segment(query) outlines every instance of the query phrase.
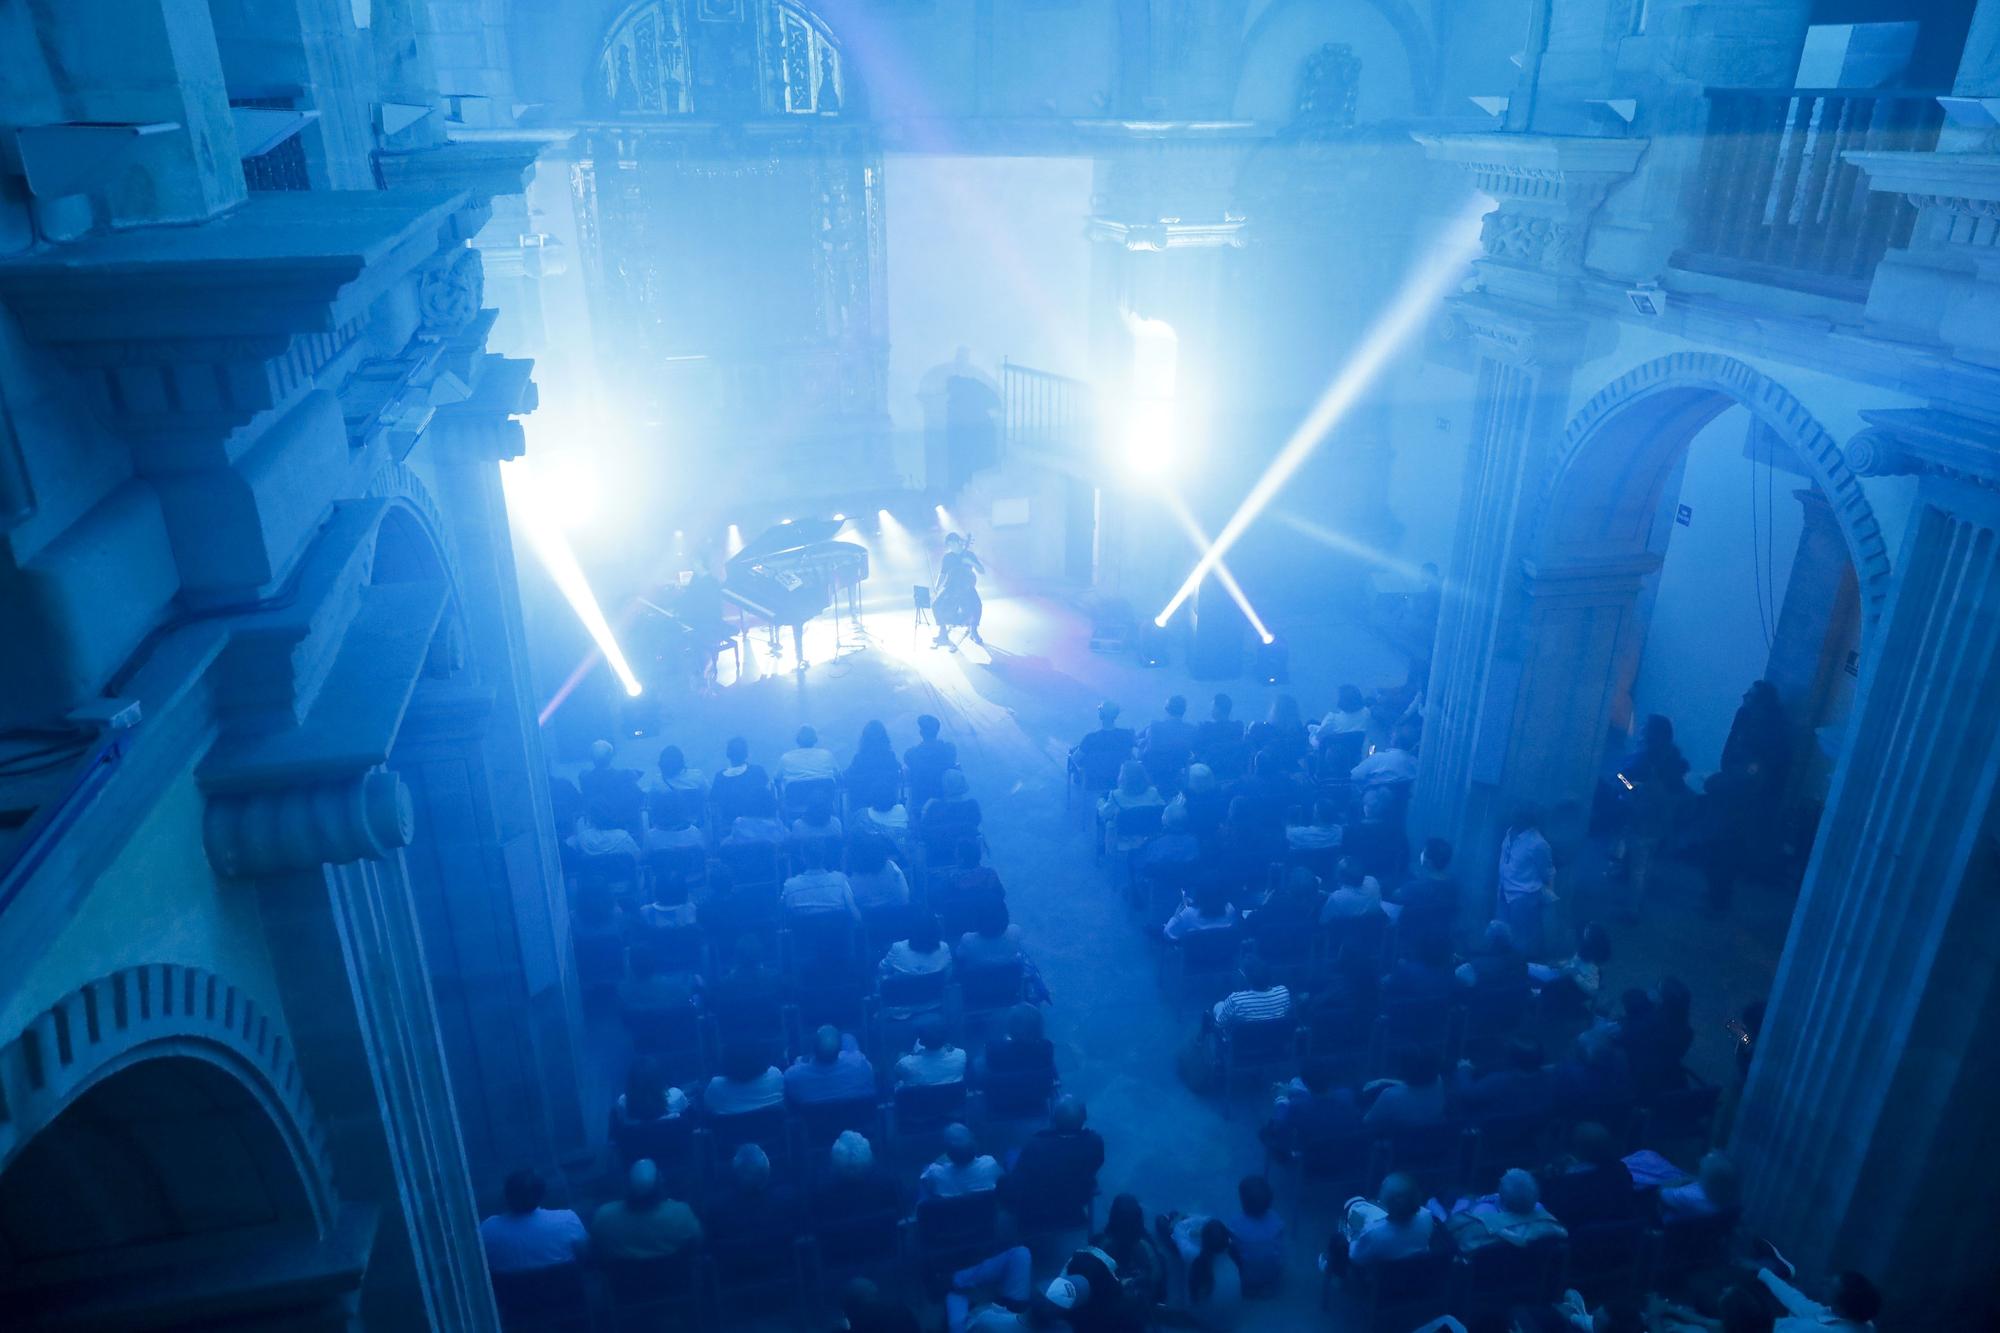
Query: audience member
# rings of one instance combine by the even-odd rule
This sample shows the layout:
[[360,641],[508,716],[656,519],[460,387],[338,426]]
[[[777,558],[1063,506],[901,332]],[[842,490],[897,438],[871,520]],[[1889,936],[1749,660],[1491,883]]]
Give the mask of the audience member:
[[1288,775],[1296,770],[1308,751],[1310,740],[1296,697],[1282,692],[1273,698],[1266,720],[1254,724],[1248,729],[1246,741],[1255,753],[1272,755],[1275,772]]
[[690,1104],[685,1094],[678,1088],[669,1086],[663,1066],[651,1055],[640,1055],[634,1059],[628,1070],[625,1090],[615,1099],[611,1112],[611,1133],[615,1141],[623,1130],[639,1128],[686,1114]]
[[644,844],[645,852],[692,851],[706,847],[706,835],[694,823],[701,794],[671,790],[655,793]]
[[663,747],[658,760],[658,776],[648,804],[649,826],[653,828],[690,826],[699,819],[707,780],[700,770],[689,766],[680,747],[672,744]]
[[1187,699],[1176,693],[1165,702],[1163,717],[1148,724],[1138,741],[1139,750],[1151,762],[1157,757],[1163,756],[1184,766],[1196,743],[1198,728],[1186,720]]
[[1350,780],[1363,791],[1373,788],[1406,788],[1416,780],[1418,763],[1415,753],[1417,729],[1405,722],[1400,722],[1392,729],[1390,744],[1361,759],[1350,772]]
[[996,967],[1025,962],[1019,927],[1013,925],[1004,898],[982,902],[973,913],[976,928],[962,935],[954,950],[955,966],[962,971],[968,968]]
[[1637,1215],[1640,1202],[1633,1177],[1620,1156],[1613,1134],[1601,1124],[1587,1121],[1577,1125],[1571,1135],[1569,1164],[1550,1173],[1544,1181],[1540,1197],[1547,1208],[1570,1228],[1625,1221]]
[[759,844],[777,849],[789,840],[789,830],[779,818],[776,798],[767,787],[743,789],[735,799],[733,807],[737,812],[728,825],[728,831],[720,841],[726,846],[745,846]]
[[1219,757],[1226,763],[1229,755],[1240,750],[1244,743],[1245,735],[1243,724],[1233,717],[1233,701],[1229,695],[1220,692],[1213,697],[1210,717],[1198,726],[1195,741],[1195,755],[1212,763]]
[[794,1104],[809,1104],[872,1097],[877,1087],[874,1070],[854,1037],[831,1025],[823,1025],[815,1029],[812,1052],[800,1056],[783,1074],[785,1097]]
[[1229,799],[1220,791],[1214,771],[1207,764],[1195,763],[1186,770],[1183,789],[1163,811],[1162,822],[1163,829],[1184,832],[1199,838],[1209,838],[1220,828],[1226,816]]
[[800,843],[797,854],[802,866],[799,872],[784,881],[781,896],[782,907],[788,915],[843,914],[858,922],[861,915],[847,875],[840,871],[827,869],[826,844],[817,839]]
[[705,991],[706,1008],[726,1025],[767,1026],[766,1019],[775,1019],[783,1000],[783,982],[780,974],[767,964],[764,939],[755,933],[743,933],[734,941],[732,962],[727,970],[710,982]]
[[728,1183],[721,1189],[710,1189],[704,1216],[706,1233],[712,1242],[722,1244],[766,1241],[790,1247],[797,1222],[796,1199],[788,1188],[773,1181],[770,1159],[761,1145],[746,1142],[737,1148],[731,1161]]
[[1243,914],[1243,927],[1258,956],[1269,962],[1282,965],[1300,963],[1309,958],[1317,928],[1320,899],[1317,879],[1306,867],[1292,867],[1263,904]]
[[1267,1293],[1276,1288],[1283,1275],[1288,1249],[1285,1224],[1274,1207],[1274,1195],[1269,1180],[1261,1174],[1242,1177],[1238,1186],[1239,1211],[1224,1220],[1233,1238],[1234,1255],[1238,1262],[1245,1293],[1253,1295]]
[[829,1169],[814,1192],[812,1221],[822,1230],[836,1229],[846,1222],[900,1213],[904,1203],[901,1191],[892,1175],[876,1161],[869,1139],[849,1129],[838,1135],[828,1151]]
[[1490,921],[1482,934],[1481,942],[1456,970],[1456,979],[1462,986],[1474,988],[1526,985],[1530,975],[1528,961],[1516,945],[1512,927],[1504,920]]
[[1527,964],[1527,973],[1542,989],[1545,1006],[1567,1008],[1587,1008],[1596,1001],[1602,987],[1602,967],[1612,956],[1611,938],[1604,926],[1596,922],[1588,922],[1579,931],[1576,949],[1571,958],[1558,965]]
[[578,783],[586,809],[601,813],[606,823],[624,829],[635,841],[643,831],[644,794],[640,786],[640,773],[636,770],[613,767],[614,748],[608,740],[598,740],[591,746],[591,766],[579,775]]
[[1041,1010],[1033,1004],[1021,1003],[1010,1008],[1006,1017],[1003,1036],[986,1044],[981,1063],[986,1074],[1003,1077],[1025,1077],[1043,1073],[1053,1077],[1056,1073],[1053,1043],[1044,1036]]
[[1554,1095],[1550,1076],[1545,1067],[1545,1052],[1539,1041],[1519,1035],[1508,1042],[1501,1067],[1477,1076],[1462,1063],[1455,1095],[1466,1114],[1475,1118],[1489,1118],[1545,1115],[1553,1109]]
[[748,812],[752,797],[759,794],[768,795],[770,787],[769,776],[762,767],[749,761],[750,749],[747,739],[735,736],[726,743],[726,765],[716,776],[711,786],[711,798],[715,807],[717,824],[729,828],[739,816]]
[[1371,717],[1361,690],[1354,684],[1343,684],[1338,689],[1335,707],[1327,713],[1313,729],[1312,741],[1315,747],[1324,747],[1334,736],[1364,733],[1370,728]]
[[1089,1239],[1090,1246],[1100,1251],[1111,1261],[1118,1276],[1142,1308],[1149,1308],[1166,1300],[1170,1269],[1165,1252],[1146,1224],[1144,1211],[1138,1199],[1130,1194],[1120,1194],[1113,1199],[1108,1210],[1104,1229]]
[[1098,802],[1099,821],[1107,826],[1114,825],[1120,814],[1131,810],[1163,807],[1164,801],[1155,787],[1144,763],[1135,759],[1124,761],[1120,768],[1116,786]]
[[1110,775],[1118,773],[1123,762],[1133,755],[1137,742],[1133,730],[1118,725],[1120,706],[1106,700],[1097,708],[1098,728],[1084,735],[1071,752],[1072,763],[1086,775],[1096,773]]
[[1672,835],[1693,797],[1685,779],[1691,766],[1675,744],[1671,720],[1654,713],[1645,719],[1639,745],[1623,761],[1620,772],[1626,783],[1624,854],[1622,872],[1626,887],[1623,910],[1626,919],[1636,919],[1658,849]]
[[703,1093],[704,1108],[710,1115],[721,1116],[749,1113],[781,1104],[785,1096],[785,1082],[780,1070],[768,1063],[762,1051],[746,1042],[724,1047],[719,1063],[721,1071],[711,1078]]
[[838,1298],[842,1322],[838,1327],[849,1333],[922,1333],[921,1326],[915,1314],[904,1305],[883,1295],[874,1282],[866,1278],[856,1277],[845,1283]]
[[1240,1315],[1244,1292],[1242,1276],[1234,1250],[1234,1239],[1225,1222],[1218,1218],[1193,1215],[1178,1218],[1169,1233],[1183,1263],[1182,1303],[1186,1316],[1197,1327],[1212,1330],[1233,1329]]
[[884,837],[899,850],[906,847],[910,824],[908,808],[904,804],[885,792],[878,792],[859,812],[855,819],[858,829],[866,829]]
[[1104,1140],[1086,1125],[1087,1113],[1083,1101],[1068,1095],[1056,1099],[1048,1127],[1035,1133],[1021,1146],[1002,1185],[1003,1201],[1016,1212],[1032,1206],[1038,1214],[1079,1207],[1095,1195],[1097,1175],[1104,1161]]
[[844,838],[842,821],[834,814],[834,794],[827,792],[816,792],[805,801],[799,814],[791,823],[788,830],[790,840],[795,849],[817,844],[824,856],[832,857]]
[[1500,1176],[1496,1193],[1476,1200],[1461,1200],[1444,1223],[1458,1251],[1465,1254],[1497,1242],[1519,1247],[1566,1238],[1566,1229],[1539,1201],[1539,1183],[1527,1170],[1509,1169]]
[[523,1168],[508,1175],[504,1187],[504,1210],[481,1221],[479,1232],[489,1270],[499,1275],[535,1271],[581,1260],[589,1249],[585,1225],[573,1210],[543,1208],[547,1185],[535,1171]]
[[1683,1062],[1694,1041],[1689,1015],[1691,995],[1686,985],[1677,979],[1668,976],[1652,993],[1633,992],[1633,1004],[1628,1004],[1626,1017],[1617,1026],[1615,1039],[1625,1052],[1637,1093],[1644,1100],[1663,1092],[1684,1086],[1687,1077]]
[[601,1204],[592,1217],[589,1232],[594,1257],[605,1261],[644,1262],[669,1258],[701,1243],[702,1229],[692,1210],[684,1203],[667,1196],[655,1163],[642,1157],[629,1168],[624,1196]]
[[1269,965],[1252,956],[1241,969],[1242,986],[1216,1003],[1210,1012],[1214,1025],[1224,1037],[1238,1024],[1284,1019],[1293,1013],[1293,1001],[1289,989],[1274,979]]
[[937,1015],[927,1015],[916,1024],[914,1050],[898,1059],[895,1068],[896,1086],[937,1086],[964,1081],[967,1074],[968,1060],[965,1052],[951,1042],[948,1028],[943,1018]]
[[891,857],[892,845],[885,836],[857,832],[849,841],[847,855],[847,875],[852,896],[864,919],[873,919],[880,914],[901,912],[908,908],[910,901],[909,885],[902,870]]
[[918,1189],[921,1198],[950,1198],[997,1189],[1003,1174],[1000,1165],[992,1156],[980,1153],[971,1130],[961,1123],[953,1123],[944,1130],[943,1154],[920,1173]]
[[1527,956],[1537,955],[1542,949],[1542,907],[1545,898],[1552,898],[1555,869],[1552,848],[1542,832],[1539,808],[1528,804],[1517,811],[1502,837],[1499,860],[1497,918],[1509,924],[1515,945]]
[[696,1002],[690,976],[663,971],[658,956],[651,942],[641,941],[632,945],[628,952],[629,975],[618,984],[618,999],[621,1015],[628,1024],[639,1025],[668,1020],[688,1013]]
[[1364,1127],[1380,1134],[1392,1134],[1441,1124],[1447,1117],[1447,1097],[1436,1052],[1427,1047],[1411,1046],[1397,1052],[1394,1062],[1398,1077],[1383,1082],[1363,1117]]
[[1271,1117],[1259,1136],[1273,1151],[1285,1155],[1293,1155],[1315,1144],[1329,1144],[1359,1134],[1363,1124],[1353,1093],[1336,1081],[1334,1067],[1326,1060],[1308,1060],[1297,1077],[1280,1087],[1273,1101]]
[[617,820],[611,806],[602,800],[587,801],[584,812],[568,840],[581,855],[591,858],[619,858],[631,863],[630,873],[634,875],[642,852],[634,834]]
[[957,753],[954,743],[939,738],[940,724],[938,717],[926,714],[918,716],[916,723],[920,737],[919,742],[904,753],[903,762],[908,781],[908,797],[911,808],[920,810],[932,799],[941,793],[943,774],[957,768]]
[[1285,829],[1285,839],[1288,848],[1295,852],[1316,852],[1341,847],[1344,835],[1338,804],[1330,800],[1322,799],[1312,803],[1310,822],[1288,818]]
[[924,838],[932,845],[951,845],[961,839],[977,836],[983,818],[979,803],[969,795],[969,784],[964,771],[954,768],[945,771],[939,780],[939,794],[923,805],[921,815]]
[[854,809],[863,808],[880,801],[891,808],[896,804],[902,780],[902,765],[895,753],[886,727],[880,720],[871,720],[864,725],[857,744],[855,755],[841,777]]
[[1450,947],[1460,899],[1457,881],[1450,871],[1454,851],[1448,841],[1436,837],[1426,840],[1420,852],[1416,875],[1399,886],[1389,897],[1402,910],[1397,922],[1398,948],[1407,954]]
[[1756,1276],[1788,1313],[1775,1324],[1776,1333],[1803,1333],[1816,1329],[1846,1330],[1850,1333],[1862,1333],[1873,1328],[1882,1303],[1879,1292],[1870,1280],[1858,1272],[1846,1269],[1835,1276],[1826,1304],[1814,1301],[1771,1270],[1765,1267]]
[[908,938],[892,944],[879,965],[883,975],[917,976],[949,971],[952,966],[952,953],[942,940],[937,918],[927,912],[918,912],[911,919]]
[[1423,1193],[1415,1178],[1397,1171],[1384,1179],[1376,1201],[1358,1197],[1347,1202],[1339,1247],[1329,1252],[1328,1259],[1343,1253],[1348,1264],[1365,1265],[1389,1262],[1429,1252],[1434,1242],[1435,1216],[1423,1207]]
[[791,784],[801,782],[837,782],[841,772],[831,752],[820,746],[816,731],[810,724],[799,728],[795,736],[795,747],[782,755],[773,776],[781,789]]
[[1710,1150],[1701,1159],[1696,1178],[1683,1184],[1664,1186],[1657,1193],[1662,1218],[1668,1221],[1685,1221],[1714,1216],[1737,1206],[1739,1195],[1739,1177],[1733,1161],[1721,1150]]
[[1456,982],[1450,967],[1449,945],[1432,936],[1422,941],[1416,950],[1403,950],[1382,979],[1378,990],[1382,1007],[1444,1007],[1451,1003]]
[[1195,887],[1191,901],[1185,900],[1162,928],[1163,935],[1169,942],[1176,942],[1197,931],[1229,928],[1237,923],[1237,911],[1229,900],[1227,886],[1218,880],[1206,879]]
[[1340,921],[1380,915],[1382,910],[1382,894],[1379,882],[1364,872],[1359,862],[1349,857],[1343,857],[1336,866],[1334,888],[1322,906],[1320,920],[1322,925],[1331,925]]

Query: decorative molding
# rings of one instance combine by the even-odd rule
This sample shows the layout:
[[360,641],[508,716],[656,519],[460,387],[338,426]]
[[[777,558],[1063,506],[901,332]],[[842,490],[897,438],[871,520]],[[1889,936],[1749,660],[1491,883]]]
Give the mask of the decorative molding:
[[484,283],[483,262],[478,250],[469,245],[447,251],[422,271],[418,284],[418,308],[422,335],[434,338],[448,338],[464,331],[483,308]]
[[1871,424],[1848,442],[1845,455],[1855,472],[1863,476],[1912,475],[1945,477],[1989,489],[2000,489],[2000,426],[1936,408],[1863,410],[1862,417]]
[[1571,360],[1580,352],[1583,327],[1581,321],[1551,316],[1540,311],[1502,310],[1477,297],[1460,297],[1449,300],[1432,325],[1433,338],[1444,347],[1469,347],[1478,354],[1510,366],[1534,368]]
[[349,779],[316,784],[210,796],[203,822],[204,848],[217,873],[229,878],[250,878],[385,857],[408,845],[414,833],[414,808],[410,792],[399,777],[383,768]]
[[[1611,382],[1586,402],[1570,422],[1544,492],[1539,523],[1544,529],[1570,473],[1585,451],[1599,447],[1602,431],[1630,411],[1644,411],[1647,401],[1676,390],[1698,390],[1722,396],[1752,411],[1777,443],[1787,446],[1834,507],[1860,587],[1865,625],[1872,630],[1887,602],[1892,573],[1889,551],[1870,504],[1840,447],[1804,406],[1781,384],[1739,360],[1715,353],[1679,352],[1645,363]],[[1540,550],[1546,534],[1537,533],[1529,549]]]
[[297,1163],[322,1229],[330,1224],[337,1209],[326,1137],[314,1115],[281,1015],[270,1013],[241,990],[211,972],[174,963],[153,963],[120,970],[81,985],[34,1019],[0,1051],[0,1171],[8,1167],[22,1148],[88,1089],[116,1073],[157,1057],[197,1058],[227,1071],[250,1091],[278,1127]]
[[1954,246],[1987,251],[2000,247],[2000,154],[1965,154],[1926,152],[1849,151],[1842,156],[1865,172],[1869,190],[1900,194],[1918,211],[1918,222],[1911,240],[1911,249]]

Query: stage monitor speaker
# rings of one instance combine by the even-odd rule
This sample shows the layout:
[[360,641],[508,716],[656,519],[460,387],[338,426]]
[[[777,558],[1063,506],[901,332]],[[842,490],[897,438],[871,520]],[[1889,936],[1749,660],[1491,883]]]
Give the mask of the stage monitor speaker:
[[1202,584],[1194,600],[1192,630],[1188,661],[1190,675],[1199,680],[1223,680],[1238,677],[1243,669],[1247,624],[1240,610],[1212,577]]

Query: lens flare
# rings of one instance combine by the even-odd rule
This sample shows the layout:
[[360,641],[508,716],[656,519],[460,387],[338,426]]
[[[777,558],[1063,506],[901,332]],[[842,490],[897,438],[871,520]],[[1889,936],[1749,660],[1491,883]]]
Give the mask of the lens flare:
[[1464,275],[1464,266],[1479,252],[1479,233],[1488,202],[1483,196],[1449,227],[1424,268],[1412,276],[1286,443],[1162,611],[1158,623],[1170,618],[1352,407],[1390,359],[1419,328],[1435,306]]
[[521,461],[509,461],[502,464],[503,492],[531,549],[580,620],[629,696],[640,696],[642,688],[620,647],[557,519],[543,504],[544,489],[541,477],[532,474]]

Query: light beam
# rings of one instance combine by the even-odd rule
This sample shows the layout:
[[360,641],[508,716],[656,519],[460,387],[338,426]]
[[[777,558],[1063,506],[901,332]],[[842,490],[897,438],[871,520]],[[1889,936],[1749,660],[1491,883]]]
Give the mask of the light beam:
[[[1225,562],[1217,559],[1213,572],[1218,581],[1239,608],[1264,644],[1271,644],[1275,639],[1256,612]],[[1199,550],[1206,551],[1213,544],[1177,493],[1162,487],[1163,498],[1170,512]],[[1165,628],[1166,618],[1155,620],[1158,627]]]
[[1483,197],[1448,227],[1424,269],[1411,277],[1247,495],[1158,617],[1155,624],[1166,623],[1356,402],[1393,355],[1417,331],[1436,303],[1462,278],[1464,265],[1478,252],[1481,220],[1489,205]]
[[559,522],[543,505],[541,478],[531,477],[523,464],[511,460],[502,465],[503,491],[528,544],[578,617],[629,696],[641,695],[642,687],[621,650]]

